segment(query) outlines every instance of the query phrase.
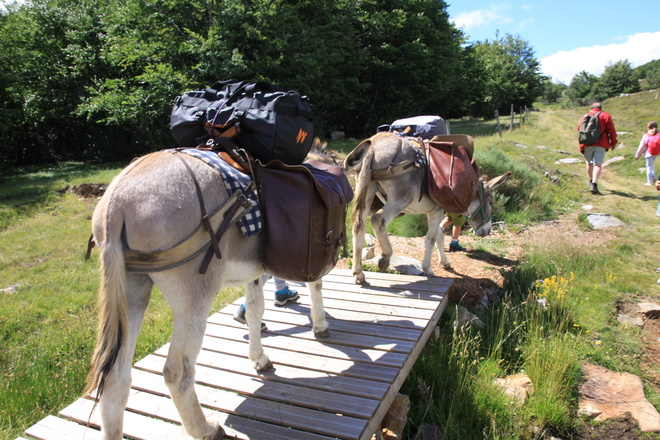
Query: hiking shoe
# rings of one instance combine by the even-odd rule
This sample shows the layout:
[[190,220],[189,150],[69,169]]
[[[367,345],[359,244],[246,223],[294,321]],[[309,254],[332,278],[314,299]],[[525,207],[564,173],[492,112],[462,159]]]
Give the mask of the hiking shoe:
[[464,252],[468,250],[462,246],[458,243],[450,243],[449,250],[449,252]]
[[299,297],[298,292],[290,289],[287,285],[284,289],[275,292],[275,297],[274,304],[279,307],[283,306],[289,302],[295,302]]
[[650,186],[654,184],[652,182],[648,182],[643,184],[646,186]]
[[591,190],[590,190],[592,194],[600,195],[601,194],[596,183],[592,183],[591,186]]
[[[246,309],[245,304],[241,304],[239,308],[233,316],[233,319],[238,322],[244,325],[248,325],[245,317],[246,311]],[[261,331],[263,331],[267,330],[267,326],[263,320],[261,323]]]

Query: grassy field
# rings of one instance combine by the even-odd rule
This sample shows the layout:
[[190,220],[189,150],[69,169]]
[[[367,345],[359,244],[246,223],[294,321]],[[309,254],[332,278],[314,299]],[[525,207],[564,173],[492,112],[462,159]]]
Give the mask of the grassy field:
[[[523,126],[499,136],[492,121],[467,120],[451,121],[452,132],[474,134],[476,141],[476,156],[483,172],[494,176],[513,169],[515,177],[496,198],[496,215],[513,233],[553,218],[574,219],[578,233],[565,237],[547,234],[526,245],[524,260],[512,273],[506,274],[505,300],[492,310],[487,331],[476,334],[453,333],[449,326],[442,339],[426,349],[403,388],[413,399],[408,432],[424,423],[435,423],[446,428],[445,439],[482,439],[539,438],[544,433],[571,434],[584,422],[576,417],[575,389],[579,379],[579,363],[586,360],[646,377],[640,359],[643,348],[638,331],[617,326],[614,317],[617,302],[641,297],[660,298],[655,269],[660,266],[654,252],[660,240],[656,190],[644,186],[643,162],[632,160],[647,121],[658,117],[659,106],[654,93],[645,92],[605,101],[604,109],[613,115],[623,145],[607,156],[624,155],[624,160],[609,166],[599,186],[605,195],[596,200],[586,192],[587,182],[583,164],[558,165],[558,158],[578,157],[575,126],[586,108],[540,107]],[[97,252],[89,261],[84,261],[90,218],[96,200],[82,200],[70,193],[60,191],[68,185],[109,182],[125,164],[95,166],[79,163],[69,163],[47,168],[20,169],[0,179],[0,370],[0,438],[15,439],[29,426],[70,403],[81,394],[94,341],[95,323],[95,293],[98,286]],[[160,294],[155,291],[138,344],[136,359],[167,343],[171,333],[170,309]],[[491,385],[492,378],[524,370],[539,384],[534,398],[521,408],[512,408]],[[581,206],[588,203],[623,220],[627,226],[613,232],[609,241],[594,243],[580,219]],[[242,295],[241,288],[220,292],[214,310]],[[331,143],[330,148],[348,152],[357,142],[347,141]],[[541,313],[534,305],[541,294],[553,305]],[[659,408],[660,397],[649,384],[646,395]],[[420,229],[415,223],[401,229]],[[558,176],[558,184],[546,177]]]

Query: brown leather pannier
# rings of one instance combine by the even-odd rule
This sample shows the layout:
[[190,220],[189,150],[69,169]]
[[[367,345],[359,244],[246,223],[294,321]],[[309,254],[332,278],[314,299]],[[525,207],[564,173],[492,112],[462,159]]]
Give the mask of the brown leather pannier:
[[319,279],[335,267],[339,254],[340,248],[346,244],[346,214],[348,203],[353,199],[353,192],[341,166],[327,165],[317,161],[308,161],[301,165],[290,166],[275,160],[255,167],[256,179],[260,195],[260,202],[264,217],[264,264],[266,272],[279,278],[291,281],[306,282]]
[[475,198],[478,185],[479,169],[474,160],[463,145],[459,145],[454,142],[436,141],[426,141],[429,162],[428,167],[428,193],[434,201],[448,212],[455,213],[466,213],[471,202]]

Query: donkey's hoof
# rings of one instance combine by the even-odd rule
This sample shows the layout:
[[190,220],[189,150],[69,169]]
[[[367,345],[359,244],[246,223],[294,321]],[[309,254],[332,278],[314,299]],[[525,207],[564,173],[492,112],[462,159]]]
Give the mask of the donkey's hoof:
[[390,264],[390,258],[388,257],[389,258],[382,257],[378,262],[378,267],[380,272],[386,272]]
[[354,280],[355,284],[361,285],[365,284],[366,281],[364,273],[359,274],[359,275],[354,273]]
[[330,337],[330,333],[328,329],[318,332],[315,332],[314,334],[315,338],[320,339],[327,339]]
[[214,435],[211,437],[207,439],[209,440],[220,440],[225,439],[226,434],[224,430],[221,426],[218,426],[216,431]]
[[265,371],[273,367],[273,364],[267,356],[264,356],[261,361],[255,363],[254,366],[256,371]]

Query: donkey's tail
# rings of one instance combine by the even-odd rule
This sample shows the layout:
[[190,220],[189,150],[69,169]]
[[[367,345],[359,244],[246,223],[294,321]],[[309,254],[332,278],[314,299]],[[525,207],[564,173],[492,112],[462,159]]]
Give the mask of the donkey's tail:
[[101,268],[101,282],[98,294],[98,326],[96,347],[92,359],[92,363],[87,379],[86,393],[90,393],[97,389],[97,397],[102,395],[107,377],[118,359],[122,347],[126,345],[128,333],[128,308],[126,296],[126,275],[124,259],[120,236],[123,219],[116,224],[109,227],[108,223],[113,223],[107,216],[107,210],[104,220],[105,238],[104,243],[99,243],[101,250],[100,256]]
[[[361,230],[364,228],[363,220],[365,217],[364,212],[371,207],[366,206],[366,200],[371,180],[372,166],[372,162],[374,155],[373,147],[369,144],[369,148],[362,161],[361,167],[356,179],[354,206],[352,215],[352,219],[356,227]],[[371,145],[371,138],[364,141],[364,143],[369,142]]]

